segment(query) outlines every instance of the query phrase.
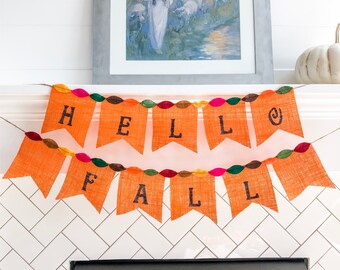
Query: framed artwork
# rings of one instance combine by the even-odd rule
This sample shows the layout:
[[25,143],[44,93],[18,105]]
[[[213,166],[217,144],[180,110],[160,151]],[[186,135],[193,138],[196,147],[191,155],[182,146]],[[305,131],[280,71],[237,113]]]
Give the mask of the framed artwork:
[[270,0],[94,0],[93,35],[93,84],[242,84],[273,83],[272,43],[271,36]]

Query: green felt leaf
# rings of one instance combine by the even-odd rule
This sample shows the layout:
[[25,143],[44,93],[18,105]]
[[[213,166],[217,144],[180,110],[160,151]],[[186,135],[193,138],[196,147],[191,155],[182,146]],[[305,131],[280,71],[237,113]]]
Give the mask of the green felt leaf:
[[235,165],[233,166],[228,169],[227,170],[228,173],[233,174],[237,174],[241,173],[244,169],[246,167],[239,165]]
[[287,150],[283,150],[280,152],[279,153],[276,157],[280,159],[284,159],[290,156],[293,152],[293,150],[291,150],[285,149]]
[[294,87],[286,86],[282,86],[284,87],[280,87],[276,92],[279,94],[285,94],[290,92],[293,88]]
[[157,171],[153,169],[148,169],[144,171],[145,174],[149,176],[154,176],[158,174],[158,171]]
[[141,105],[147,108],[152,108],[156,106],[157,104],[151,100],[147,99],[145,101],[144,99],[141,103]]
[[234,98],[229,98],[226,102],[230,105],[235,105],[239,103],[241,99],[237,97],[232,97]]
[[92,158],[91,160],[94,165],[98,167],[104,167],[108,166],[108,163],[107,163],[103,160],[99,158]]
[[95,101],[98,102],[103,102],[105,99],[106,98],[101,95],[97,93],[94,93],[89,96]]

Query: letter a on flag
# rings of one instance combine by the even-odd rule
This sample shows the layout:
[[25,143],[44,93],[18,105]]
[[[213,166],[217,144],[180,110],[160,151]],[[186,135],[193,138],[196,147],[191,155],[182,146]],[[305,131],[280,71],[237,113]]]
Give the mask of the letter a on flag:
[[101,108],[97,146],[98,147],[123,139],[131,145],[135,149],[142,154],[144,149],[148,109],[137,102],[132,104],[125,101],[118,104],[111,104],[106,100],[101,103]]
[[5,174],[3,178],[14,178],[27,176],[31,176],[34,181],[46,199],[58,175],[66,157],[57,149],[50,148],[41,140],[38,141],[25,137],[17,154],[9,169]]
[[296,135],[302,137],[303,137],[303,132],[293,89],[291,91],[285,94],[280,94],[273,91],[265,91],[254,101],[250,103],[254,126],[256,135],[257,145],[260,145],[279,129]]
[[74,156],[71,161],[64,183],[56,199],[62,199],[74,196],[83,194],[96,209],[100,213],[102,208],[111,184],[115,176],[115,172],[108,167],[101,168],[96,166],[90,162],[83,162],[79,160]]
[[54,86],[56,87],[52,87],[49,101],[46,113],[41,132],[44,133],[64,128],[68,131],[81,147],[83,147],[87,133],[89,128],[96,104],[97,103],[88,96],[84,97],[79,97],[71,92],[62,92],[58,91],[58,86]]
[[278,210],[276,199],[271,179],[267,168],[265,164],[262,164],[261,166],[255,169],[251,169],[245,168],[241,173],[237,174],[233,174],[225,173],[223,176],[224,181],[229,197],[232,216],[235,217],[252,203],[256,203],[267,207],[277,212]]
[[176,176],[171,178],[170,182],[171,214],[171,220],[174,220],[186,214],[192,210],[195,210],[210,218],[213,222],[217,223],[216,203],[215,181],[214,177],[209,175],[205,176],[198,176],[190,175],[192,176],[184,177]]
[[127,171],[123,171],[120,175],[118,191],[117,206],[117,215],[124,214],[139,208],[143,210],[158,221],[162,223],[162,208],[164,188],[164,184],[165,178],[160,175],[148,176],[142,171],[135,173],[130,173]]

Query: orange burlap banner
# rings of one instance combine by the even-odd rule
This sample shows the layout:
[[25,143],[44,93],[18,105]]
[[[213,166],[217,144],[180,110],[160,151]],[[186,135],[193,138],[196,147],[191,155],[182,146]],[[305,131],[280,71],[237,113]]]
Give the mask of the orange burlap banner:
[[56,199],[62,199],[82,194],[86,197],[95,208],[100,213],[110,187],[111,183],[115,176],[115,172],[108,167],[102,168],[96,166],[90,162],[85,162],[79,161],[76,157],[72,157],[72,158],[64,183]]
[[310,145],[308,150],[304,153],[300,153],[294,152],[287,158],[283,159],[274,159],[272,164],[276,173],[282,184],[286,192],[289,199],[292,200],[302,193],[308,186],[318,186],[334,188],[335,187],[325,171],[319,158],[312,145]]
[[128,99],[119,104],[111,104],[106,100],[102,102],[101,108],[98,137],[97,142],[97,147],[105,145],[118,140],[123,139],[136,149],[139,153],[143,154],[144,148],[146,128],[148,113],[148,109],[137,102],[131,104]]
[[278,210],[276,199],[271,179],[266,165],[262,164],[261,166],[255,169],[251,169],[245,168],[241,173],[233,175],[234,174],[225,173],[223,176],[224,181],[229,197],[232,214],[233,218],[245,209],[252,203],[256,203],[267,207],[277,212]]
[[301,125],[299,114],[295,99],[294,91],[293,90],[288,93],[284,94],[279,94],[272,91],[266,91],[262,94],[254,101],[250,103],[252,115],[256,136],[257,141],[257,145],[260,145],[279,129],[299,136],[303,137],[303,131]]
[[72,92],[64,93],[58,91],[53,87],[51,91],[50,97],[45,117],[42,128],[42,133],[60,129],[65,128],[82,147],[84,146],[85,139],[89,128],[96,104],[97,103],[88,96],[80,98],[74,95]]
[[160,148],[171,142],[176,142],[182,145],[195,152],[197,152],[197,130],[198,112],[196,106],[190,105],[185,108],[179,108],[176,106],[167,109],[163,109],[158,107],[157,106],[153,108],[153,129],[152,150],[155,151]]
[[209,104],[203,108],[204,121],[205,131],[209,146],[211,150],[213,149],[223,141],[227,138],[231,139],[244,145],[250,148],[250,142],[247,122],[245,104],[244,102],[240,102],[235,105],[230,105],[227,103],[219,107],[214,107]]
[[130,173],[127,171],[123,171],[120,176],[118,192],[117,199],[117,215],[124,214],[139,208],[143,210],[148,214],[160,222],[162,222],[162,206],[163,200],[164,184],[165,178],[159,174],[154,176],[148,176],[142,171],[138,173]]
[[25,137],[17,154],[17,155],[9,168],[5,174],[3,178],[14,178],[27,176],[31,176],[34,181],[46,199],[57,177],[66,157],[58,150],[47,147],[43,141],[35,141]]
[[216,204],[215,182],[215,178],[209,175],[203,177],[191,175],[192,176],[184,177],[176,176],[171,178],[170,182],[171,200],[171,220],[174,220],[186,214],[192,210],[195,210],[210,218],[213,222],[217,223]]

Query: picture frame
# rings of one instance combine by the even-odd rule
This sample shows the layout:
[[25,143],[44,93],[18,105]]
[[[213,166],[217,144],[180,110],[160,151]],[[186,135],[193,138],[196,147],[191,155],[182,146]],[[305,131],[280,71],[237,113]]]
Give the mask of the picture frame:
[[[124,32],[126,29],[126,10],[119,10],[115,7],[111,7],[111,0],[93,0],[93,84],[141,85],[162,85],[169,84],[173,85],[226,84],[252,84],[273,83],[274,78],[273,73],[272,46],[271,28],[270,7],[270,0],[239,0],[240,3],[251,2],[251,11],[253,16],[241,18],[240,24],[246,32],[253,33],[251,37],[253,40],[241,43],[242,54],[244,49],[254,53],[250,62],[253,66],[249,68],[245,68],[246,72],[237,72],[243,67],[241,67],[234,73],[233,66],[235,61],[231,61],[230,67],[225,62],[217,60],[203,61],[199,60],[185,61],[126,61],[127,66],[124,70],[125,47]],[[192,67],[202,65],[202,72],[192,73],[188,64],[192,64]],[[119,63],[112,60],[114,54],[123,59]],[[161,68],[157,67],[150,71],[146,72],[154,63],[159,64]],[[119,23],[112,21],[112,17],[116,18],[121,16]],[[112,9],[119,16],[111,16]],[[117,73],[112,73],[112,68],[116,69]],[[113,0],[112,4],[116,5],[117,0]],[[252,48],[247,45],[252,43]],[[119,48],[112,51],[113,47]],[[241,35],[241,41],[245,39]],[[132,67],[137,67],[134,71]],[[241,56],[240,59],[246,58]],[[172,68],[172,72],[168,72]]]

